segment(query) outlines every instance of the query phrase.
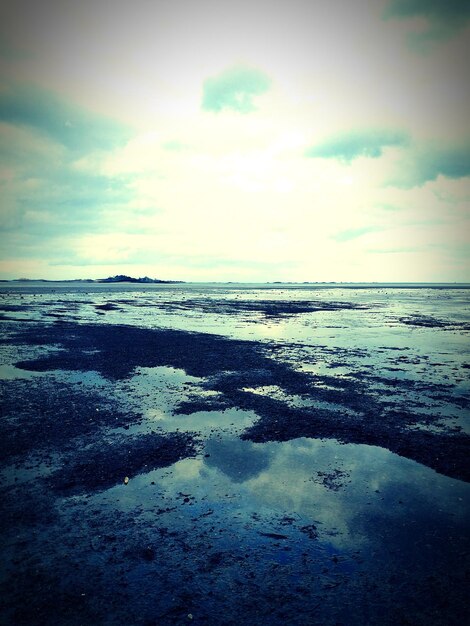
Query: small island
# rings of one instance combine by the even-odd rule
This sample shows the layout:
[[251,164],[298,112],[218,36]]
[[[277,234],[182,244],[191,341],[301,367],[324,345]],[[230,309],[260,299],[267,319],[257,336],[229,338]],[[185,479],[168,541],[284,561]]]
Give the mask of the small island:
[[9,280],[7,279],[1,279],[0,283],[18,282],[22,283],[27,282],[54,283],[126,283],[159,284],[175,284],[184,283],[185,281],[154,279],[147,276],[137,278],[124,275],[118,275],[101,279],[65,279],[61,280],[39,279],[22,278]]
[[103,279],[98,279],[93,282],[106,283],[119,283],[123,282],[136,283],[161,283],[168,284],[181,283],[185,281],[164,280],[158,279],[153,279],[147,276],[138,278],[131,277],[126,275],[115,275],[117,276],[110,277]]

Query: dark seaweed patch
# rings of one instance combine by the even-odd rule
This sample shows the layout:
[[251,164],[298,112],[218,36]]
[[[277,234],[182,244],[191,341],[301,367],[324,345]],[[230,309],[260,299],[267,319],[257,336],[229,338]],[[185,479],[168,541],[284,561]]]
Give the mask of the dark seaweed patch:
[[100,304],[96,304],[94,305],[95,309],[100,310],[98,311],[103,311],[120,310],[120,308],[115,304],[111,302],[106,302],[108,303]]
[[189,435],[181,433],[164,434],[150,433],[145,435],[135,436],[115,436],[111,442],[103,441],[84,450],[76,450],[73,455],[65,465],[50,477],[49,482],[54,488],[67,494],[87,492],[98,489],[105,489],[129,479],[142,472],[148,472],[154,469],[170,465],[181,459],[194,455],[196,451],[194,441]]
[[470,330],[470,324],[446,320],[442,320],[429,316],[413,315],[411,316],[399,318],[400,322],[406,325],[411,326],[427,328],[436,328],[452,330]]
[[27,304],[22,305],[4,304],[2,304],[4,303],[0,304],[0,311],[11,312],[20,312],[31,308],[31,305],[27,305]]
[[2,420],[0,458],[5,459],[39,450],[62,449],[69,446],[75,438],[89,435],[104,427],[125,426],[138,420],[140,416],[125,410],[112,398],[91,390],[85,392],[75,385],[42,377],[41,379],[1,381],[0,386],[4,395],[1,410]]
[[200,299],[189,299],[177,302],[167,301],[151,305],[169,310],[188,311],[194,310],[204,312],[228,315],[243,313],[257,313],[267,318],[283,317],[305,313],[324,311],[353,310],[364,310],[368,307],[348,302],[340,302],[317,300],[290,301],[256,300],[219,300],[202,298]]

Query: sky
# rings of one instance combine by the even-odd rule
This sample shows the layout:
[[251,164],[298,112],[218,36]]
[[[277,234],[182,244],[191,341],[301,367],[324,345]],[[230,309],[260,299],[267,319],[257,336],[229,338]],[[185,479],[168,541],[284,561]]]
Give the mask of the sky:
[[192,281],[400,281],[470,282],[470,102],[467,70],[470,62],[470,2],[460,0],[135,0],[4,0],[0,6],[0,278],[100,278],[117,274]]

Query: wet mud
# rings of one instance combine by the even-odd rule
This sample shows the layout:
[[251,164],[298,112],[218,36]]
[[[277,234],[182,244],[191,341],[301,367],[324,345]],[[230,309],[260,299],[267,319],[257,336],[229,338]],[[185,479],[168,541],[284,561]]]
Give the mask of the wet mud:
[[412,315],[414,316],[400,318],[401,322],[406,325],[419,327],[432,328],[437,328],[453,330],[457,329],[470,330],[470,325],[467,323],[463,323],[455,322],[439,319],[430,316]]
[[367,308],[363,305],[359,305],[348,302],[317,301],[307,300],[302,301],[256,300],[228,300],[202,299],[186,299],[180,302],[164,301],[160,302],[155,306],[171,311],[196,311],[223,314],[252,313],[258,313],[267,318],[286,317],[305,313],[323,311],[360,310]]
[[[470,480],[470,467],[468,461],[470,435],[448,427],[437,432],[409,427],[424,424],[428,427],[441,418],[438,414],[422,415],[396,405],[385,392],[376,393],[374,385],[382,383],[389,387],[411,389],[421,395],[426,391],[446,396],[446,387],[399,379],[369,380],[363,375],[362,380],[315,375],[296,370],[276,358],[276,354],[282,347],[247,341],[237,341],[209,334],[167,330],[151,330],[121,326],[63,324],[59,326],[39,329],[28,327],[10,338],[9,342],[43,345],[49,343],[61,349],[44,357],[16,363],[16,367],[37,372],[60,370],[97,371],[104,377],[114,380],[129,377],[136,367],[168,366],[185,370],[190,375],[207,379],[203,387],[218,395],[181,402],[177,412],[188,414],[200,411],[234,407],[256,412],[260,419],[241,436],[255,442],[284,441],[300,437],[334,438],[344,443],[377,445],[424,464],[450,477]],[[275,384],[283,394],[258,394],[251,391]],[[303,407],[294,406],[288,401],[293,395],[304,399]],[[470,405],[469,397],[462,395],[455,400],[468,409]],[[314,405],[320,401],[325,409]]]

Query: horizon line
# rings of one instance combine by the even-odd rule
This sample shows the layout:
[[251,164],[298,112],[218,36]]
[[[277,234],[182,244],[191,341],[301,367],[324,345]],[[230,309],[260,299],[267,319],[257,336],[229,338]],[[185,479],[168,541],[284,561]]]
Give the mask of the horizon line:
[[[127,277],[131,280],[121,280],[113,281],[108,278],[78,278],[60,279],[30,278],[23,277],[19,278],[0,278],[0,283],[19,282],[71,283],[76,282],[115,284],[125,283],[130,284],[258,284],[281,285],[291,284],[300,285],[320,285],[331,284],[338,285],[345,284],[350,285],[361,284],[374,285],[372,284],[385,285],[402,285],[406,284],[413,285],[470,285],[470,281],[448,281],[444,280],[438,281],[401,280],[387,281],[373,280],[337,281],[333,280],[325,281],[275,280],[253,280],[249,281],[243,280],[184,280],[162,279],[150,279],[146,277],[137,278],[131,277]],[[143,280],[147,278],[148,281]]]

